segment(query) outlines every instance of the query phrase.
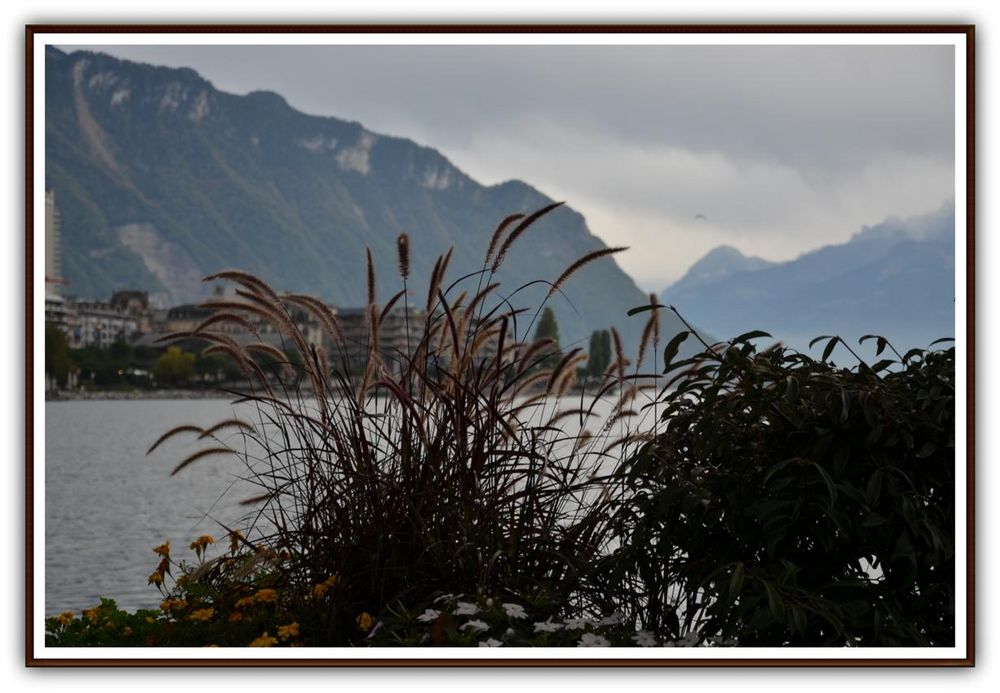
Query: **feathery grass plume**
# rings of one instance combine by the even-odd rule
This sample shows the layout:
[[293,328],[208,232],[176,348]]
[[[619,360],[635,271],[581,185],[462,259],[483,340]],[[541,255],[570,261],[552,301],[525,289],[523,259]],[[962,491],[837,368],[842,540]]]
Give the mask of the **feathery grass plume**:
[[256,293],[265,295],[269,299],[274,302],[278,301],[277,293],[265,281],[254,275],[244,271],[238,270],[224,270],[203,278],[204,282],[213,281],[219,279],[224,279],[236,282]]
[[196,461],[208,456],[226,454],[230,455],[235,454],[233,450],[223,447],[216,447],[201,450],[190,455],[173,469],[171,476],[175,475]]
[[401,278],[405,281],[409,275],[409,263],[410,259],[409,236],[405,233],[401,233],[397,239],[397,250],[399,271]]
[[341,345],[344,341],[343,331],[339,320],[333,310],[319,299],[312,296],[300,294],[285,294],[281,299],[307,309],[320,320],[333,342]]
[[556,343],[552,338],[545,338],[534,342],[529,346],[519,358],[519,364],[516,373],[518,377],[531,367],[544,360],[544,357],[538,360],[536,364],[532,362],[533,357],[541,350]]
[[367,268],[367,305],[373,305],[376,299],[375,270],[372,254],[370,248],[366,248]]
[[652,341],[654,353],[658,346],[660,337],[659,311],[657,307],[659,304],[655,293],[650,293],[649,296],[650,305],[654,307],[649,311],[650,314],[643,329],[637,358],[636,369],[640,369],[644,359],[647,349]]
[[585,353],[579,353],[570,360],[561,376],[555,384],[557,398],[562,398],[577,380],[577,367],[588,360],[588,355]]
[[394,295],[385,305],[381,310],[378,321],[380,325],[384,323],[385,320],[400,299],[404,297],[405,293],[405,290],[401,290]]
[[255,427],[251,424],[242,420],[233,418],[225,420],[215,424],[209,428],[204,430],[197,438],[202,439],[212,436],[219,431],[233,428],[237,428],[247,432],[252,433],[256,431]]
[[522,219],[525,215],[522,213],[515,213],[504,218],[496,228],[491,237],[483,263],[484,267],[488,265],[504,231],[512,222]]
[[573,409],[557,410],[549,419],[545,425],[548,426],[552,426],[562,420],[571,417],[578,417],[581,421],[586,418],[593,416],[592,412],[582,408],[571,408]]
[[[307,341],[301,331],[290,318],[286,310],[282,307],[261,304],[223,300],[211,300],[202,302],[202,306],[212,310],[234,311],[243,310],[254,314],[264,319],[281,332],[292,340],[302,357],[303,361],[307,360],[310,352]],[[230,346],[240,349],[239,345],[234,343]]]
[[175,435],[185,432],[189,432],[201,434],[203,430],[201,427],[191,424],[175,426],[163,434],[150,446],[146,453],[147,455],[151,453],[163,443]]
[[567,366],[582,350],[581,348],[574,348],[563,356],[553,369],[546,386],[546,392],[552,392],[553,387]]
[[593,251],[584,255],[567,267],[557,280],[552,284],[548,293],[547,298],[556,293],[573,274],[586,265],[602,257],[614,254],[628,250],[628,247],[615,247],[611,248],[605,248]]
[[509,249],[514,242],[538,219],[564,204],[564,202],[556,202],[540,209],[524,218],[505,239],[498,252],[492,266],[491,271],[496,272],[504,260]]
[[617,372],[619,383],[624,379],[624,371],[626,364],[626,360],[624,356],[624,352],[622,346],[622,342],[620,334],[616,328],[613,326],[609,329],[612,335],[616,358],[614,366]]
[[243,316],[236,313],[221,311],[210,316],[197,325],[192,331],[195,334],[201,333],[208,327],[218,323],[234,323],[238,325],[248,332],[257,336],[257,326]]
[[432,270],[431,277],[429,281],[426,307],[426,311],[429,316],[432,313],[441,283],[441,267],[444,255],[438,257]]

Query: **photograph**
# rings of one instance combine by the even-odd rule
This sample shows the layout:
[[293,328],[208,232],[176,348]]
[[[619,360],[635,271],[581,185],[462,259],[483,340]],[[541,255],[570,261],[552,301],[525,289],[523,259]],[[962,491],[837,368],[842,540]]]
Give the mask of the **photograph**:
[[35,25],[26,26],[26,505],[28,666],[972,666],[974,662],[974,27],[969,25],[440,25]]

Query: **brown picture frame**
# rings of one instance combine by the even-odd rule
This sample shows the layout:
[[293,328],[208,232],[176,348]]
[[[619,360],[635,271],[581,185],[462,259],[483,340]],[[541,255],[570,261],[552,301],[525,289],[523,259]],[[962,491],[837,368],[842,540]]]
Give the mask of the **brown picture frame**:
[[[589,24],[403,25],[250,25],[32,24],[25,27],[25,304],[25,426],[25,612],[24,616],[25,664],[30,667],[476,667],[969,667],[975,664],[975,354],[975,26],[954,24],[791,24],[593,25]],[[343,34],[366,33],[405,34],[467,34],[471,36],[524,33],[593,34],[769,34],[779,43],[783,36],[837,34],[950,34],[964,38],[965,84],[965,212],[966,332],[960,341],[966,357],[966,406],[965,511],[966,545],[965,654],[946,658],[883,657],[847,658],[832,655],[805,659],[777,657],[753,658],[735,656],[709,659],[677,658],[641,659],[617,656],[611,648],[586,659],[562,659],[554,648],[548,658],[450,658],[445,651],[433,658],[413,659],[394,657],[390,650],[381,658],[334,657],[301,659],[277,658],[191,658],[164,656],[135,658],[46,656],[36,650],[39,624],[34,580],[35,544],[35,409],[41,394],[35,391],[36,369],[43,367],[36,359],[35,324],[38,319],[32,298],[37,290],[34,268],[35,247],[43,241],[36,237],[35,141],[37,116],[33,108],[35,92],[45,81],[35,70],[36,46],[46,37],[68,34]]]

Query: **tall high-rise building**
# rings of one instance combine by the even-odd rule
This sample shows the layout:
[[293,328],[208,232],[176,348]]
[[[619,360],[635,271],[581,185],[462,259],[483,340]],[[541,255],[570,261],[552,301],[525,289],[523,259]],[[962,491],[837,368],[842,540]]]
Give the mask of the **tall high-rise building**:
[[63,283],[59,255],[60,249],[60,223],[59,214],[55,201],[55,190],[47,190],[45,194],[45,283],[46,295],[59,295],[59,286]]

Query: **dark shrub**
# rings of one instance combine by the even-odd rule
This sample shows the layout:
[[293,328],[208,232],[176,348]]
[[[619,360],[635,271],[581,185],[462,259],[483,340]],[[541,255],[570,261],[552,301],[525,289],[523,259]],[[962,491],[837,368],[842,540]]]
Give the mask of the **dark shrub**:
[[[875,364],[842,368],[828,359],[840,340],[830,337],[821,361],[780,346],[758,352],[751,340],[765,335],[753,332],[667,368],[683,368],[659,403],[664,430],[618,470],[623,482],[634,485],[635,497],[619,514],[626,529],[622,547],[598,570],[615,594],[634,594],[623,609],[663,636],[696,628],[702,635],[738,639],[740,646],[861,646],[952,645],[954,641],[954,537],[955,451],[954,350],[915,350]],[[888,343],[875,337],[881,354]]]

